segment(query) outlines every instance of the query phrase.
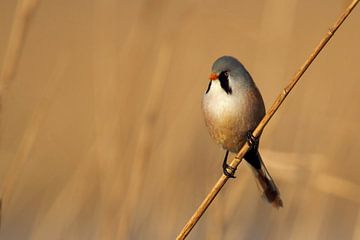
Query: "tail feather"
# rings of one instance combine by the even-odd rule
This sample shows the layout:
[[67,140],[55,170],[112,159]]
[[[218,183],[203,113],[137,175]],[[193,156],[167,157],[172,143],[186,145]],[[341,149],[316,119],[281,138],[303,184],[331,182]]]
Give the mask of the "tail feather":
[[278,208],[283,207],[283,203],[280,197],[280,193],[274,181],[267,170],[263,162],[259,153],[256,153],[257,157],[260,162],[260,168],[256,168],[252,167],[255,176],[257,181],[257,184],[262,192],[263,197],[270,203],[275,207]]

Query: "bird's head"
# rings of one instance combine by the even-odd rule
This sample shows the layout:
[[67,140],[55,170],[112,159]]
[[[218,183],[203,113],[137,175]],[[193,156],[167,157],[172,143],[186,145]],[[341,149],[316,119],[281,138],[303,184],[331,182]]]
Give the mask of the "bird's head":
[[222,56],[215,61],[212,67],[212,71],[209,77],[210,81],[209,86],[207,92],[210,90],[211,82],[214,81],[219,81],[220,83],[221,88],[228,94],[232,94],[234,85],[234,81],[240,81],[244,78],[242,77],[244,74],[248,74],[245,69],[243,65],[235,58],[230,56]]

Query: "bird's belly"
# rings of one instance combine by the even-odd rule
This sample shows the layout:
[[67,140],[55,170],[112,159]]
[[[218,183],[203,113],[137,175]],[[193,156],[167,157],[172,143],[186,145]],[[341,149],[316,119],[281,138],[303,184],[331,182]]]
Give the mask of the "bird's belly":
[[224,148],[232,152],[238,152],[240,148],[246,141],[247,132],[251,129],[253,125],[251,109],[247,103],[238,99],[235,100],[230,98],[228,99],[203,99],[203,110],[205,117],[205,122],[208,128],[210,134],[214,140]]
[[214,140],[224,148],[232,152],[238,152],[240,148],[244,143],[246,139],[247,129],[243,126],[242,121],[237,121],[229,118],[225,118],[221,121],[213,120],[207,121],[207,126],[210,134]]

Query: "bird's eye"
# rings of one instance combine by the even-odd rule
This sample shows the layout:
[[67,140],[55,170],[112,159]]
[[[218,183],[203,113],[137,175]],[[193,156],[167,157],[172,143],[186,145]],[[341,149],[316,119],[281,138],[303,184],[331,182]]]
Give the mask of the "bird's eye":
[[220,73],[218,79],[221,81],[228,81],[228,79],[229,73],[226,71],[224,71]]

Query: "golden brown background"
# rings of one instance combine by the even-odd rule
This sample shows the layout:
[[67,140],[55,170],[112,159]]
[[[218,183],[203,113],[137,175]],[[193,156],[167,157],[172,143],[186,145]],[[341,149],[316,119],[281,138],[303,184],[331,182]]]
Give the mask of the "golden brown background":
[[[205,1],[197,0],[75,1],[53,0],[40,2],[31,19],[14,78],[9,83],[2,100],[1,119],[0,179],[3,203],[0,239],[173,239],[221,174],[221,163],[224,152],[212,142],[204,126],[199,101],[207,85],[211,64],[218,57],[226,54],[238,57],[249,70],[261,91],[268,107],[288,80],[303,62],[343,9],[349,4],[350,0]],[[307,72],[263,133],[261,151],[269,169],[280,188],[285,206],[279,212],[261,199],[251,172],[244,162],[239,168],[236,179],[229,182],[190,235],[188,239],[360,239],[360,131],[359,127],[360,107],[360,11],[359,5]],[[4,65],[11,28],[15,20],[16,0],[0,0],[0,66]]]

